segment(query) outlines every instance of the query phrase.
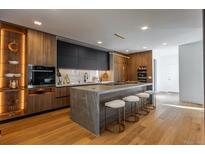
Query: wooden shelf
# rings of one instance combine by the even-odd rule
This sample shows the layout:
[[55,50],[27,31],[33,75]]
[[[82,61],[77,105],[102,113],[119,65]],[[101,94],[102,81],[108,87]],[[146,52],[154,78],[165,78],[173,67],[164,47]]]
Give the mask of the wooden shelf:
[[143,79],[147,79],[147,77],[139,77],[137,78]]
[[14,117],[18,117],[24,115],[25,115],[24,110],[18,110],[14,111],[3,113],[0,114],[0,121],[3,120],[9,119]]
[[[2,60],[0,64],[1,71],[0,74],[0,94],[1,92],[0,99],[1,100],[0,105],[1,109],[0,110],[0,119],[1,119],[3,115],[3,118],[11,118],[15,117],[21,113],[24,109],[25,94],[24,87],[26,87],[26,72],[26,58],[25,54],[26,46],[26,30],[23,28],[5,23],[1,23],[1,37],[3,41],[1,42],[0,49],[0,55]],[[15,89],[9,88],[9,84],[11,80],[16,80],[18,83],[18,88]],[[18,77],[15,76],[9,77],[4,76],[9,73],[20,74],[22,75]],[[18,64],[10,64],[9,61],[18,61]],[[9,43],[14,43],[15,47],[11,47]],[[17,48],[17,52],[12,52],[16,50]]]
[[0,92],[13,92],[18,91],[25,90],[25,88],[18,88],[14,89],[8,88],[2,88],[1,87]]

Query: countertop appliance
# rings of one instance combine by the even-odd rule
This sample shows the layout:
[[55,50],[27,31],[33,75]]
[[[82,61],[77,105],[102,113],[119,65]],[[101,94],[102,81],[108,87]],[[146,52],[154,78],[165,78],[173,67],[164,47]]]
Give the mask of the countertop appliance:
[[55,67],[51,66],[44,66],[30,65],[29,63],[28,68],[28,88],[45,87],[51,86],[55,86]]

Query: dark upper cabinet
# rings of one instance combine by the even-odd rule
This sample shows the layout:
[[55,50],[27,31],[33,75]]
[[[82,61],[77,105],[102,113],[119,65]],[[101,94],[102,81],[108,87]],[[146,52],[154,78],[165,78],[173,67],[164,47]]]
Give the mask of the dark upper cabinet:
[[109,53],[108,52],[98,51],[97,58],[97,69],[100,70],[109,70]]
[[57,44],[57,64],[58,68],[72,68],[74,69],[78,67],[78,49],[76,45],[60,41],[58,41]]
[[63,68],[80,69],[99,70],[108,70],[109,68],[109,53],[107,52],[101,51],[94,49],[82,46],[71,44],[66,42],[58,41],[57,46],[57,62],[58,68]]
[[78,62],[78,69],[84,69],[93,70],[97,70],[97,66],[96,63],[97,61],[93,59],[84,58],[80,58]]
[[78,48],[78,53],[80,58],[95,59],[97,58],[97,53],[94,49],[86,47],[80,46]]

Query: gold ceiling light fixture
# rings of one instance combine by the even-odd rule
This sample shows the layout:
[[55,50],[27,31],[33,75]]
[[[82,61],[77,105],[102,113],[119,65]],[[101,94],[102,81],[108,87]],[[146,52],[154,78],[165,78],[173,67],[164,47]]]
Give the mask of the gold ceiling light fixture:
[[121,35],[117,33],[113,34],[117,37],[121,39],[125,39],[126,38]]

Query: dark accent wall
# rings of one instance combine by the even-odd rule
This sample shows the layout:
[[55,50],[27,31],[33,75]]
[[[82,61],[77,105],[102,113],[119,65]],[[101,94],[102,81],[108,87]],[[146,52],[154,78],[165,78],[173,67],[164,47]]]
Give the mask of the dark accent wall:
[[78,69],[100,70],[109,70],[109,53],[104,51],[102,51],[95,49],[78,45],[65,42],[57,40],[57,67],[59,68]]

